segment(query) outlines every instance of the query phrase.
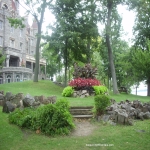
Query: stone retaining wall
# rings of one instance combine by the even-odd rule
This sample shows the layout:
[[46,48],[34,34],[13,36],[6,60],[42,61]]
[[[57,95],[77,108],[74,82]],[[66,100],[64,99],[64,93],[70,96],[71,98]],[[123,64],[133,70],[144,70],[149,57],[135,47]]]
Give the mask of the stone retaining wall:
[[131,101],[127,100],[126,101],[122,101],[118,103],[114,100],[111,100],[111,105],[106,109],[106,113],[102,116],[99,118],[101,119],[105,122],[109,121],[113,124],[115,123],[122,124],[133,125],[134,119],[139,119],[143,120],[146,119],[150,119],[150,102],[144,103],[138,100]]
[[0,91],[0,106],[3,106],[3,110],[1,111],[8,113],[14,111],[16,107],[17,108],[32,107],[37,107],[44,104],[44,105],[47,104],[51,103],[52,104],[56,102],[56,96],[52,96],[46,97],[42,95],[40,96],[34,96],[34,97],[29,94],[26,95],[26,97],[23,93],[19,93],[15,95],[14,96],[11,92],[7,92],[4,96],[4,91]]

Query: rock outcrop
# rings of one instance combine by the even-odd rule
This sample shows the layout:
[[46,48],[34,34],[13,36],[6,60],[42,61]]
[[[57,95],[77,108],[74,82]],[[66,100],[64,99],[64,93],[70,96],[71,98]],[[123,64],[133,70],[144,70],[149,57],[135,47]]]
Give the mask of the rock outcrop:
[[3,110],[2,111],[6,113],[13,112],[15,109],[16,108],[34,107],[37,107],[44,104],[44,105],[47,104],[51,103],[52,104],[56,102],[56,96],[52,96],[46,97],[42,95],[43,96],[34,96],[34,97],[29,94],[28,93],[25,97],[23,93],[19,93],[15,95],[14,96],[11,92],[7,92],[5,96],[3,91],[0,91],[0,106],[3,106]]

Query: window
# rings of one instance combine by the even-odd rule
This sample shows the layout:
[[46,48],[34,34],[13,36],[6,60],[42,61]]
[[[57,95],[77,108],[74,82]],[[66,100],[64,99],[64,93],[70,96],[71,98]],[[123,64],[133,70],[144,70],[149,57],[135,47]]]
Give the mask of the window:
[[33,39],[31,39],[30,42],[31,46],[33,46]]
[[10,83],[11,81],[11,76],[9,74],[6,79],[6,83]]
[[23,43],[20,42],[20,48],[22,51],[23,47]]
[[0,29],[3,30],[3,22],[4,21],[0,20]]
[[16,82],[20,82],[20,76],[18,75],[16,75]]
[[15,40],[11,39],[10,40],[10,47],[13,47],[14,49],[15,45]]
[[3,38],[4,37],[0,36],[0,46],[4,45],[3,44]]
[[22,37],[23,31],[23,29],[20,29],[20,37]]
[[13,25],[10,29],[10,32],[13,33],[14,33],[14,29]]
[[33,30],[31,28],[30,33],[30,35],[33,36]]
[[4,9],[8,9],[8,6],[5,4],[3,4],[2,8]]

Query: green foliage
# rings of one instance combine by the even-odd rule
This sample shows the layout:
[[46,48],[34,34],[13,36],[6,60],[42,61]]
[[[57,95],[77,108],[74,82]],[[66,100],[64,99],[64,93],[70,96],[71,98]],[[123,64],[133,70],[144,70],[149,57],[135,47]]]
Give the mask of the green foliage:
[[6,55],[5,57],[2,53],[2,50],[0,50],[0,67],[1,67],[6,57]]
[[94,92],[95,90],[95,95],[97,95],[104,94],[108,92],[108,90],[106,86],[93,86]]
[[25,127],[30,128],[31,124],[31,122],[32,116],[35,110],[32,108],[26,108],[22,109],[15,109],[15,111],[11,113],[10,112],[9,118],[9,122],[17,125],[21,127]]
[[100,115],[103,114],[106,108],[106,107],[110,105],[110,98],[108,96],[104,95],[98,95],[94,97],[95,105],[95,107],[96,115]]
[[71,97],[74,91],[74,90],[71,86],[67,86],[66,89],[65,87],[62,93],[63,96],[66,97]]
[[18,109],[17,109],[12,113],[9,116],[9,122],[12,123],[13,123],[21,127],[24,127],[29,128],[35,130],[39,130],[44,133],[48,135],[66,135],[70,133],[70,130],[74,128],[74,126],[72,116],[69,111],[69,104],[67,100],[65,99],[61,99],[57,101],[56,104],[50,104],[38,107],[36,110],[34,110],[30,108],[26,108],[22,110]]
[[14,26],[16,28],[20,27],[21,28],[25,28],[25,24],[23,23],[24,19],[22,16],[21,18],[17,19],[19,18],[7,18],[9,22],[11,25],[12,26]]

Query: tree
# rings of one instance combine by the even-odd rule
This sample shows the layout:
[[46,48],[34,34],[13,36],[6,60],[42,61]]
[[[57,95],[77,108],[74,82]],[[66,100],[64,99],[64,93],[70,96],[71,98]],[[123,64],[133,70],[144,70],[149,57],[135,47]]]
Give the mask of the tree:
[[[26,9],[27,13],[27,14],[31,14],[33,16],[36,21],[38,28],[37,35],[36,48],[35,65],[34,80],[32,81],[37,82],[38,82],[39,66],[39,60],[40,46],[42,30],[42,26],[45,12],[46,7],[47,8],[51,9],[51,6],[52,0],[41,0],[43,1],[38,0],[34,1],[35,0],[25,0],[24,2],[27,7]],[[10,18],[9,21],[11,24],[12,25],[16,27],[24,27],[22,21],[24,20],[21,18],[22,19]]]
[[96,38],[96,34],[98,33],[96,23],[94,19],[94,8],[95,4],[91,0],[87,1],[90,3],[88,3],[85,1],[76,0],[68,1],[70,0],[65,1],[57,0],[55,4],[55,8],[56,8],[53,12],[55,16],[56,20],[55,27],[53,27],[53,32],[50,39],[49,43],[55,43],[55,49],[57,52],[57,54],[61,55],[61,59],[62,59],[64,63],[65,77],[65,86],[67,83],[67,72],[72,64],[74,63],[73,61],[89,62],[92,56],[92,52],[91,47],[93,42],[92,41],[92,37]]
[[[149,57],[150,47],[150,31],[149,33],[150,21],[150,1],[148,0],[130,0],[132,1],[128,1],[129,8],[132,9],[136,12],[136,16],[134,30],[135,39],[133,40],[135,41],[134,46],[132,51],[133,61],[134,68],[136,73],[136,77],[137,77],[139,81],[146,80],[147,82],[148,88],[147,95],[150,96],[150,76],[149,78],[150,71],[148,66],[149,62],[148,55]],[[140,69],[140,73],[139,71]]]
[[111,37],[113,26],[111,24],[114,20],[115,22],[116,17],[115,17],[117,14],[117,5],[122,4],[123,4],[124,0],[104,0],[99,2],[100,4],[100,13],[99,17],[101,22],[104,23],[105,23],[106,27],[105,25],[106,31],[105,35],[106,41],[106,45],[108,50],[109,62],[111,73],[113,85],[113,91],[115,94],[119,93],[118,91],[116,75],[115,67],[113,57],[113,51],[112,46]]
[[138,49],[136,49],[132,50],[132,64],[134,67],[134,71],[136,74],[136,76],[139,80],[140,81],[146,80],[147,86],[148,84],[147,92],[147,96],[150,96],[150,66],[149,68],[150,60],[150,40],[147,40],[147,45],[146,43],[147,48],[146,50]]

